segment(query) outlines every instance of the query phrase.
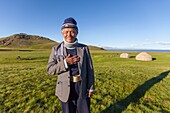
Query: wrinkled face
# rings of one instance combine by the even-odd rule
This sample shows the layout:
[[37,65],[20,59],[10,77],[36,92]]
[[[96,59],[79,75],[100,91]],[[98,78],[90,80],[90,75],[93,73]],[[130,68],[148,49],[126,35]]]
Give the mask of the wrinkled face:
[[70,43],[73,43],[76,39],[76,37],[78,33],[76,29],[74,28],[65,28],[62,30],[62,34],[65,40],[66,41]]

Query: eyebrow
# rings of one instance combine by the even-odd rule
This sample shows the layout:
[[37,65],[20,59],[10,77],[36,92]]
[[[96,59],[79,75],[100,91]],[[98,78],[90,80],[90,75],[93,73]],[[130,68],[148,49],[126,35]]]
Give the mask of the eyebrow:
[[[65,31],[71,31],[69,30],[63,29],[62,32]],[[74,30],[70,30],[76,32],[78,31],[76,29],[72,29]]]

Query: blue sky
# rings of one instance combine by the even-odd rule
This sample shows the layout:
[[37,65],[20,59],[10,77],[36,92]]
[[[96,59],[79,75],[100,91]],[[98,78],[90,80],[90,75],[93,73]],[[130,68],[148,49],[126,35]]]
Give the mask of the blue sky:
[[65,18],[70,17],[75,18],[78,24],[79,30],[78,38],[80,42],[88,45],[92,45],[106,47],[121,48],[154,49],[170,49],[170,0],[0,0],[0,37],[4,37],[18,33],[25,33],[27,34],[44,36],[53,40],[61,42],[63,38],[61,34],[61,26]]

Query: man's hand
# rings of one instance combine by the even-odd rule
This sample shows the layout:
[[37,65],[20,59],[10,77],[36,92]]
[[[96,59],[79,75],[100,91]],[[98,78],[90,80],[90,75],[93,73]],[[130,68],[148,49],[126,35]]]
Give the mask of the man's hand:
[[80,59],[77,55],[70,57],[70,53],[67,57],[66,55],[66,63],[67,61],[68,65],[72,65],[75,64],[80,61]]
[[88,92],[88,94],[87,94],[89,98],[92,96],[92,92]]

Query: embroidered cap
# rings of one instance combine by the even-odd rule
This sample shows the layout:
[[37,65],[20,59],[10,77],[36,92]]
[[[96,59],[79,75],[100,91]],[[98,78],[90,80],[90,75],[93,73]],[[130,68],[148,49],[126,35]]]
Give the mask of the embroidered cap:
[[78,31],[77,23],[74,18],[70,17],[65,19],[63,25],[62,23],[62,28],[60,29],[69,28],[74,28]]

